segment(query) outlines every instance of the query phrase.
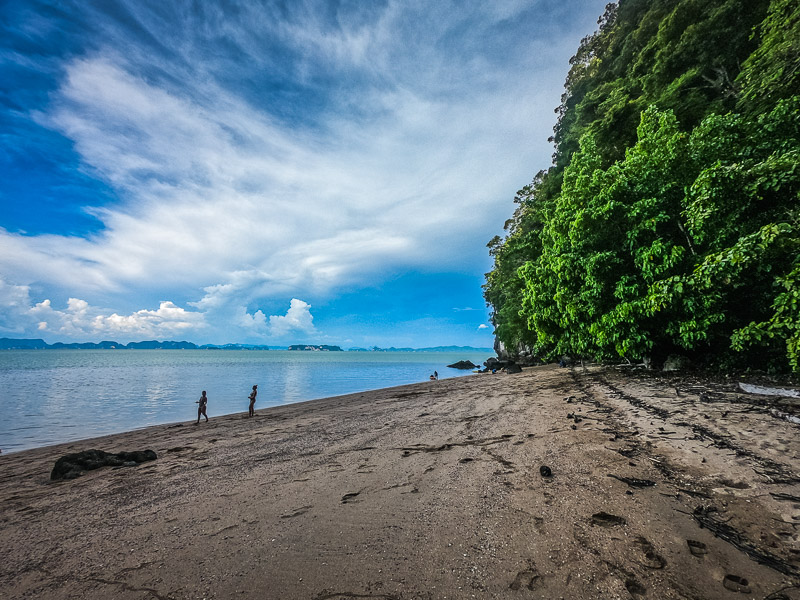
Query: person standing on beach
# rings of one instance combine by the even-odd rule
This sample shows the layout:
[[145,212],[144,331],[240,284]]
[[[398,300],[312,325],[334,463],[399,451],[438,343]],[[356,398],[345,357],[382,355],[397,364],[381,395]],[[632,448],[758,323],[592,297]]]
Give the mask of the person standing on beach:
[[205,421],[208,422],[208,419],[206,411],[207,403],[207,394],[205,390],[203,390],[200,399],[197,401],[198,405],[198,415],[196,424],[199,424],[201,415],[205,417]]
[[249,406],[249,416],[252,417],[254,416],[254,405],[256,401],[257,391],[257,385],[253,385],[252,390],[249,396],[250,403]]

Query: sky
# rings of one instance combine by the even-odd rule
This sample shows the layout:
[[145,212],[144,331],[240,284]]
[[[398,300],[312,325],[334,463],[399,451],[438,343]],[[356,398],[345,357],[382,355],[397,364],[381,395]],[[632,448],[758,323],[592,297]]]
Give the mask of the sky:
[[188,340],[196,343],[335,344],[345,347],[467,345],[491,348],[494,333],[480,287],[491,264],[486,245],[514,212],[513,195],[552,161],[551,133],[570,60],[582,37],[591,34],[607,0],[379,1],[94,0],[39,2],[22,0],[0,4],[0,337],[72,341]]

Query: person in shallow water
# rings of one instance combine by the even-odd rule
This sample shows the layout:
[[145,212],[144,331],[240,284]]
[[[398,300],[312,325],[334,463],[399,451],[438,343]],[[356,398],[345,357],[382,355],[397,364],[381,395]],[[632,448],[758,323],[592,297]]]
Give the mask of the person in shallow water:
[[250,400],[249,408],[249,415],[250,417],[254,416],[254,405],[256,401],[257,391],[257,385],[253,385],[251,394],[249,396],[249,402]]
[[201,415],[205,417],[205,421],[208,422],[208,419],[206,411],[207,403],[207,394],[205,390],[203,390],[200,399],[197,401],[198,405],[198,415],[196,424],[199,424]]

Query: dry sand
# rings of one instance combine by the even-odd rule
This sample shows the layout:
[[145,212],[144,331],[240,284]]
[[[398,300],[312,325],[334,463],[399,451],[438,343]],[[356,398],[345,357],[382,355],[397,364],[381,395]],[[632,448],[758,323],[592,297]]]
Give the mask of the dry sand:
[[[769,414],[770,407],[797,413],[797,400],[773,400],[741,393],[730,383],[601,368],[538,367],[516,375],[483,375],[418,384],[264,410],[251,419],[241,414],[214,418],[208,423],[165,426],[0,457],[0,598],[263,598],[297,599],[581,598],[800,599],[800,472],[798,426]],[[159,459],[136,467],[97,470],[71,481],[49,482],[49,472],[59,455],[89,448],[116,451],[152,448]],[[550,479],[539,474],[542,464],[553,470]]]

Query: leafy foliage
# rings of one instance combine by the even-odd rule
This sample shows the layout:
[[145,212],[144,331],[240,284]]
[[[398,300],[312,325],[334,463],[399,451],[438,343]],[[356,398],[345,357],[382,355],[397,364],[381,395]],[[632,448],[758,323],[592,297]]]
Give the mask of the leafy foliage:
[[583,40],[570,70],[556,128],[554,166],[518,193],[519,208],[506,225],[508,236],[489,242],[496,267],[486,276],[485,297],[494,308],[496,335],[510,348],[526,345],[544,359],[564,354],[601,358],[665,354],[678,349],[731,365],[741,358],[754,365],[800,370],[800,226],[796,212],[800,195],[800,98],[787,94],[798,86],[797,47],[781,42],[797,34],[800,11],[795,3],[784,0],[745,3],[739,0],[631,0],[608,6],[596,34]]
[[772,0],[767,18],[759,25],[757,33],[761,38],[761,44],[744,62],[742,71],[739,76],[739,82],[742,87],[740,106],[745,109],[764,111],[781,99],[797,93],[800,88],[800,5],[794,0]]

